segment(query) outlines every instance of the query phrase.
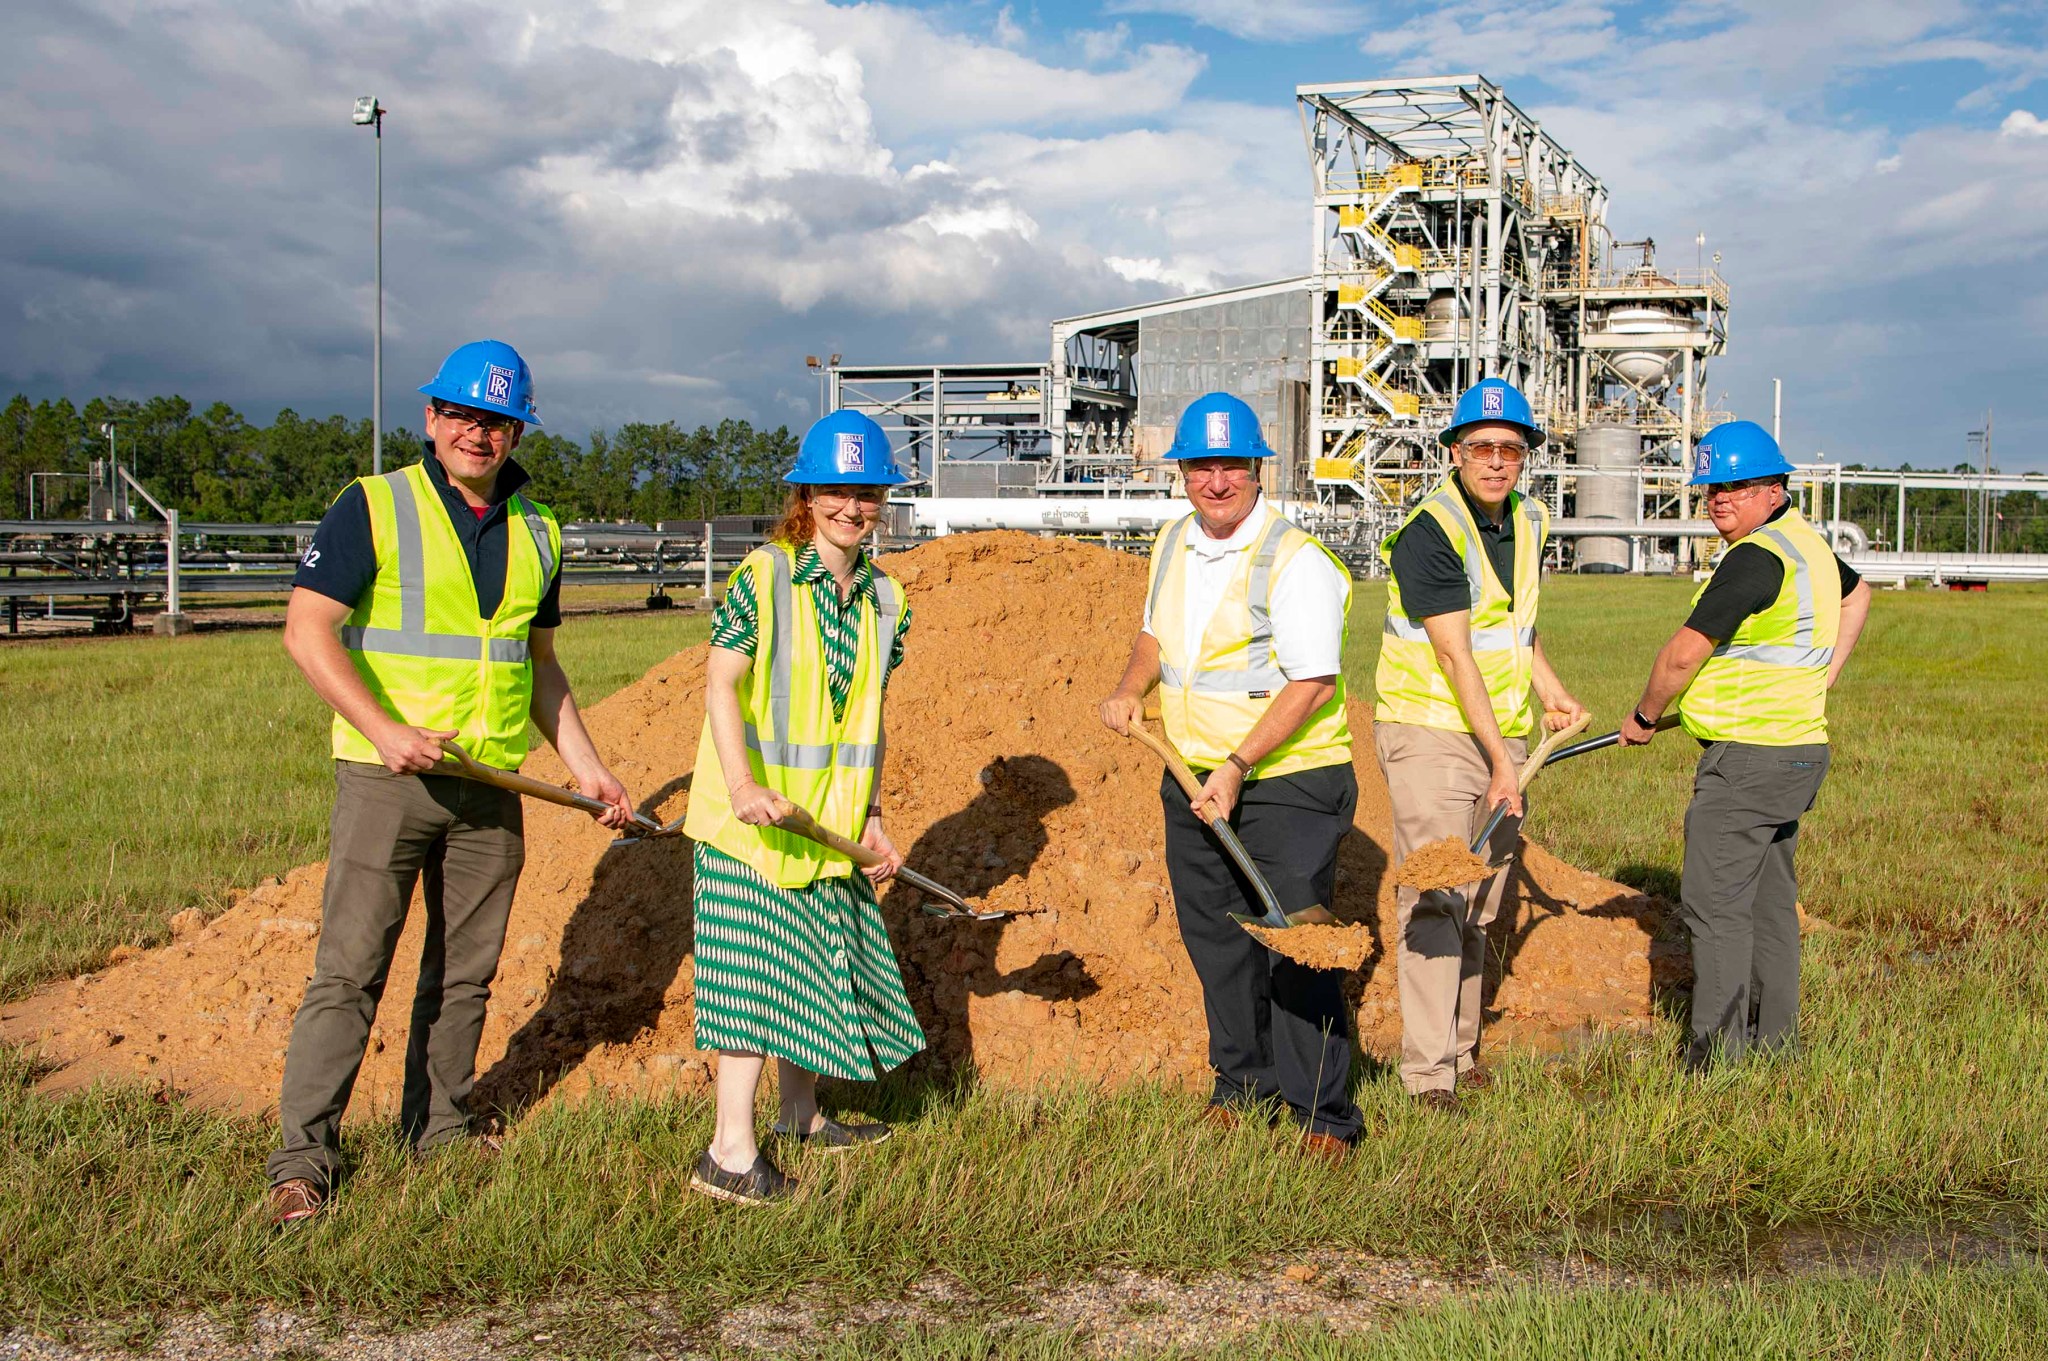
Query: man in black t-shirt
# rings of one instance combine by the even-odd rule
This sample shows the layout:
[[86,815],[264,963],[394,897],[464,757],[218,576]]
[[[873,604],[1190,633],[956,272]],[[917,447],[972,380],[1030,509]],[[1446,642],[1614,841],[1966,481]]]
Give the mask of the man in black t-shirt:
[[1734,422],[1714,430],[1697,447],[1691,485],[1705,487],[1707,512],[1729,549],[1697,597],[1688,619],[1662,649],[1620,739],[1629,746],[1649,742],[1666,707],[1677,701],[1685,729],[1703,745],[1688,811],[1680,907],[1692,939],[1695,978],[1687,1062],[1691,1067],[1796,1043],[1799,984],[1799,929],[1794,855],[1801,818],[1817,797],[1830,761],[1825,699],[1853,650],[1868,612],[1871,591],[1790,502],[1786,481],[1793,469],[1772,437],[1752,422]]

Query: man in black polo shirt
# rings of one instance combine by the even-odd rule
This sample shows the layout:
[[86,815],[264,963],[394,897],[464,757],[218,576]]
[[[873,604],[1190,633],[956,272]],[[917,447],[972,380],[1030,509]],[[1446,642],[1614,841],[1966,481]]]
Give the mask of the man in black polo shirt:
[[[1504,860],[1518,839],[1523,804],[1517,781],[1539,702],[1544,726],[1563,729],[1585,712],[1553,672],[1537,635],[1536,617],[1549,513],[1542,503],[1515,490],[1529,452],[1546,438],[1521,392],[1500,379],[1488,378],[1462,395],[1439,441],[1450,450],[1452,473],[1427,493],[1381,549],[1389,574],[1387,610],[1377,671],[1374,742],[1393,810],[1393,870],[1419,847],[1444,839],[1470,840],[1502,803],[1510,810],[1483,851],[1490,860]],[[1487,928],[1503,906],[1510,877],[1504,868],[1475,884],[1426,892],[1400,887],[1398,973],[1403,1023],[1401,1078],[1405,1090],[1426,1108],[1451,1114],[1460,1108],[1459,1089],[1482,1089],[1489,1079],[1478,1062]]]
[[515,771],[527,752],[529,722],[554,746],[584,792],[609,806],[599,821],[621,827],[633,812],[624,789],[597,755],[552,644],[559,611],[560,532],[550,511],[520,494],[528,474],[510,459],[525,424],[536,423],[529,371],[512,346],[484,340],[458,348],[425,388],[427,443],[420,463],[346,487],[319,525],[294,581],[284,645],[314,690],[331,707],[336,793],[315,970],[294,1022],[279,1104],[283,1145],[268,1161],[271,1222],[291,1224],[319,1211],[341,1170],[339,1130],[416,886],[424,884],[425,940],[410,1025],[399,1124],[402,1139],[422,1152],[469,1135],[475,1058],[523,856],[523,819],[517,794],[441,772],[446,738],[484,765]]

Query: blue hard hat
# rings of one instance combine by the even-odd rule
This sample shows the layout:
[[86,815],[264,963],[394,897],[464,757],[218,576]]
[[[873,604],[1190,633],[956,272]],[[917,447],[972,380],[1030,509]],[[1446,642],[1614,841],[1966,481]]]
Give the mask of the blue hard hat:
[[1439,435],[1439,443],[1447,447],[1456,444],[1466,426],[1486,422],[1498,422],[1517,426],[1523,431],[1531,447],[1540,447],[1546,439],[1546,433],[1536,422],[1528,400],[1516,387],[1499,378],[1486,378],[1466,390],[1455,404],[1450,424]]
[[1688,486],[1697,486],[1738,482],[1756,478],[1791,474],[1796,470],[1784,456],[1777,441],[1757,423],[1745,420],[1726,423],[1714,428],[1696,444]]
[[528,365],[511,345],[495,340],[480,340],[461,345],[446,357],[432,381],[418,389],[429,397],[514,418],[536,427],[542,424],[535,405],[533,380]]
[[1246,402],[1228,393],[1212,392],[1192,401],[1180,417],[1173,443],[1166,454],[1167,459],[1182,460],[1212,457],[1261,458],[1272,456],[1273,451],[1264,441],[1256,414]]
[[815,422],[803,436],[795,465],[783,480],[787,483],[805,485],[897,485],[909,479],[896,468],[889,439],[880,425],[868,416],[851,410],[838,410]]

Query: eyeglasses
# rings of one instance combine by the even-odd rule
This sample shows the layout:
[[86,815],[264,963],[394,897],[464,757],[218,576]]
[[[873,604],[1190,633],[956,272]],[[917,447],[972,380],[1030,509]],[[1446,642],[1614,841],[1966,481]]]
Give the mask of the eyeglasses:
[[1526,459],[1529,449],[1527,443],[1484,441],[1461,443],[1459,447],[1470,457],[1478,461],[1503,465],[1519,465]]
[[1189,482],[1221,482],[1249,480],[1254,474],[1253,468],[1237,465],[1218,465],[1214,466],[1192,466],[1184,469],[1184,477]]
[[1777,481],[1774,477],[1753,481],[1725,484],[1711,485],[1706,489],[1705,498],[1710,501],[1717,498],[1729,500],[1745,499],[1753,492],[1776,485]]
[[877,512],[887,499],[887,488],[865,486],[815,487],[811,493],[811,500],[822,505],[842,506],[848,502],[857,502],[864,511]]
[[506,433],[524,424],[515,418],[498,414],[479,412],[461,408],[435,404],[431,409],[437,418],[453,423],[459,428],[467,426],[476,428],[487,436],[494,437]]

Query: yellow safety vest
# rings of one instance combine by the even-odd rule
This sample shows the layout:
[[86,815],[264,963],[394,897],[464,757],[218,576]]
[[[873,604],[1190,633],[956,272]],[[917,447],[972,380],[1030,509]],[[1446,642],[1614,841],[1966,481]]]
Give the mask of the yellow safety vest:
[[[753,664],[738,693],[752,780],[811,813],[823,827],[857,841],[864,828],[881,754],[883,694],[904,599],[901,585],[877,569],[872,570],[873,599],[862,600],[855,664],[842,718],[834,718],[823,635],[811,596],[814,591],[836,589],[831,581],[795,583],[793,547],[777,542],[751,552],[730,579],[751,572],[757,609],[757,642]],[[707,715],[701,731],[684,830],[687,835],[745,863],[778,887],[799,888],[821,877],[844,877],[853,871],[851,860],[809,840],[774,828],[749,825],[734,815]]]
[[[1161,710],[1167,735],[1193,768],[1207,770],[1220,766],[1252,730],[1288,680],[1274,662],[1270,613],[1271,584],[1298,552],[1324,552],[1345,576],[1345,614],[1350,602],[1349,573],[1318,540],[1275,513],[1254,548],[1239,555],[1242,563],[1199,640],[1184,638],[1187,566],[1182,546],[1195,514],[1174,521],[1154,541],[1150,576],[1151,630],[1159,645]],[[1351,762],[1351,742],[1346,711],[1346,685],[1340,672],[1334,695],[1277,747],[1254,765],[1249,777],[1254,779]]]
[[[1398,535],[1424,513],[1437,521],[1463,562],[1468,580],[1471,646],[1503,737],[1524,737],[1534,730],[1530,710],[1541,566],[1549,525],[1549,510],[1538,500],[1511,491],[1505,515],[1522,517],[1515,536],[1513,596],[1498,579],[1469,506],[1457,486],[1455,472],[1416,506],[1398,529],[1381,543],[1381,559],[1390,566]],[[1410,620],[1402,605],[1399,584],[1390,571],[1381,651],[1376,670],[1376,721],[1412,724],[1465,733],[1473,731],[1448,677],[1444,675],[1424,627]]]
[[[387,713],[406,724],[458,732],[457,740],[478,762],[498,769],[517,770],[527,753],[532,674],[527,632],[561,559],[561,531],[550,510],[515,493],[508,502],[506,585],[494,617],[479,618],[476,589],[466,554],[438,490],[422,462],[381,476],[358,479],[367,503],[378,572],[371,590],[341,629],[341,640],[365,683]],[[333,757],[359,763],[380,763],[374,744],[338,714],[332,724]]]
[[[1730,547],[1753,543],[1776,555],[1785,566],[1778,596],[1768,608],[1748,618],[1715,649],[1679,701],[1684,730],[1702,741],[1726,740],[1765,746],[1824,744],[1828,741],[1825,711],[1828,672],[1839,635],[1841,594],[1839,571],[1829,545],[1795,508]],[[1695,604],[1711,583],[1710,579],[1694,597]]]

